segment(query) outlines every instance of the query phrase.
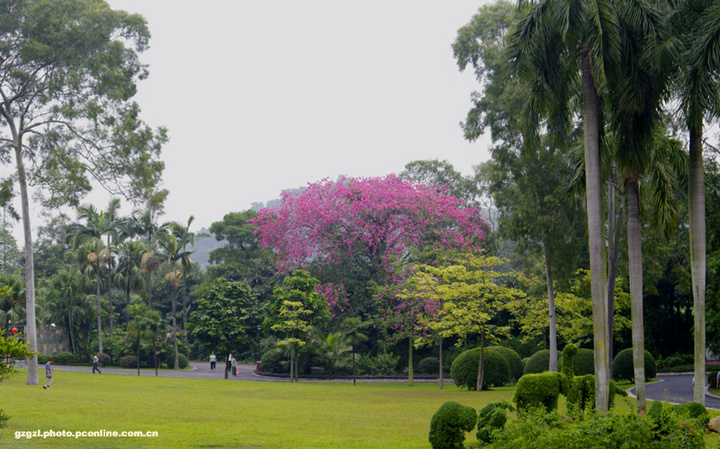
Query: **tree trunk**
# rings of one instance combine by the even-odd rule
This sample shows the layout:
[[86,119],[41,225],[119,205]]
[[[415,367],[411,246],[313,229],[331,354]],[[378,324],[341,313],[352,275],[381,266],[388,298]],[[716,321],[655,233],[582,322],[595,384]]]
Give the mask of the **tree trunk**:
[[643,278],[641,232],[639,214],[640,210],[638,186],[638,178],[632,178],[626,183],[627,189],[627,199],[628,221],[627,227],[628,237],[629,277],[632,306],[631,310],[634,375],[637,398],[637,409],[639,414],[644,415],[646,411],[644,352],[643,305]]
[[599,103],[594,84],[588,48],[581,48],[582,54],[581,62],[582,74],[584,149],[585,157],[587,206],[591,283],[591,290],[593,309],[593,322],[595,369],[596,405],[597,410],[604,414],[608,411],[609,393],[609,363],[607,329],[607,317],[605,254],[604,225],[602,206],[602,181],[599,148]]
[[355,352],[355,348],[353,344],[352,351],[352,362],[353,366],[352,370],[353,374],[353,385],[356,385],[356,369]]
[[[177,289],[175,288],[173,292],[172,303],[172,319],[173,333],[174,355],[174,368],[175,370],[179,369],[178,357],[177,334],[176,311],[176,303]],[[226,379],[227,377],[227,371],[226,373]]]
[[703,405],[705,404],[705,353],[706,347],[705,302],[706,252],[705,196],[703,159],[702,154],[702,124],[697,127],[690,127],[689,187],[688,191],[690,252],[694,305],[693,309],[694,317],[694,368],[695,380],[693,400]]
[[622,218],[621,217],[622,211],[616,213],[615,188],[614,182],[617,170],[613,161],[611,172],[611,178],[609,183],[608,206],[609,204],[608,219],[608,227],[609,231],[608,245],[610,252],[608,271],[607,304],[608,310],[608,350],[610,366],[610,372],[612,372],[612,362],[614,351],[614,310],[615,288],[619,264],[620,246],[617,241],[621,231]]
[[99,353],[103,353],[102,340],[102,332],[101,313],[100,290],[100,260],[98,254],[97,264],[96,269],[97,267],[96,284],[96,295],[97,317],[98,335]]
[[442,337],[440,337],[439,346],[439,381],[440,389],[443,389],[444,385],[443,366],[443,341]]
[[479,357],[478,376],[476,387],[477,392],[482,392],[483,375],[483,371],[484,349],[484,328],[481,334],[481,340]]
[[140,330],[138,326],[137,333],[138,331],[137,346],[137,375],[140,376],[140,355],[141,357],[140,349],[141,343],[140,334]]
[[411,334],[409,337],[409,342],[408,351],[409,349],[408,358],[408,384],[409,386],[413,386],[413,339]]
[[543,244],[546,269],[547,288],[549,303],[549,344],[550,350],[549,371],[554,372],[558,371],[557,337],[556,317],[554,291],[549,250],[547,243]]
[[107,253],[108,261],[108,291],[109,313],[109,323],[110,337],[114,337],[114,310],[112,302],[112,259],[111,261],[112,256],[110,248],[110,240],[108,237],[108,244],[107,248],[108,254]]
[[[26,320],[25,337],[28,344],[28,349],[37,353],[37,333],[36,328],[35,305],[34,262],[33,248],[29,206],[29,200],[26,175],[24,165],[22,158],[22,142],[21,138],[15,130],[13,122],[9,122],[14,138],[13,146],[14,145],[18,174],[18,181],[20,185],[21,195],[21,202],[25,249],[25,272],[26,294]],[[38,385],[38,369],[37,354],[32,357],[27,357],[27,363],[28,369],[26,385]]]

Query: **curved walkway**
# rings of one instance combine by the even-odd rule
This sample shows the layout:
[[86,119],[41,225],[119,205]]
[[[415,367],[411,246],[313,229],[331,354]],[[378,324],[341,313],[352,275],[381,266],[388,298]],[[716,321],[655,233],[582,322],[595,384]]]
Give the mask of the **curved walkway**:
[[[649,400],[659,400],[676,404],[690,402],[693,400],[693,374],[661,374],[656,377],[661,382],[646,383],[646,398]],[[706,392],[705,399],[705,403],[706,407],[720,410],[720,398]],[[635,395],[635,387],[627,391],[634,397]]]

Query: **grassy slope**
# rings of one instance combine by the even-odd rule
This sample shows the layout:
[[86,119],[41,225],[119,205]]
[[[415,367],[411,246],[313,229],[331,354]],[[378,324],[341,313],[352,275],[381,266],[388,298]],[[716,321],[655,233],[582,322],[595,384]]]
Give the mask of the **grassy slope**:
[[[420,384],[410,387],[403,383],[362,383],[354,387],[349,383],[323,383],[251,382],[143,377],[107,374],[93,376],[89,373],[58,371],[52,389],[47,392],[38,386],[25,386],[25,371],[0,385],[0,405],[11,418],[8,427],[2,431],[2,447],[63,447],[76,448],[115,447],[158,447],[321,448],[430,448],[427,438],[431,417],[446,400],[454,400],[477,409],[492,401],[511,398],[512,388],[508,387],[478,394],[447,385],[442,391],[436,384]],[[15,431],[40,430],[96,431],[102,429],[110,431],[138,430],[159,432],[159,438],[81,438],[15,439]],[[474,434],[469,434],[467,442],[475,441]]]

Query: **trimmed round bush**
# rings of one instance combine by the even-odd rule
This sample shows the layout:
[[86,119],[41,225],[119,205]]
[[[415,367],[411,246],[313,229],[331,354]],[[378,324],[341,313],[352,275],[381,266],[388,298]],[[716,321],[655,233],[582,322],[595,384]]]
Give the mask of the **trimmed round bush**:
[[418,365],[418,373],[423,374],[430,374],[435,375],[439,373],[440,365],[439,359],[435,357],[426,357],[421,360]]
[[120,363],[121,367],[126,368],[137,368],[137,363],[138,360],[136,355],[127,355],[125,356],[124,356],[120,359]]
[[[180,353],[178,353],[178,365],[179,369],[183,369],[187,367],[188,366],[188,362],[187,358],[184,354]],[[173,369],[174,367],[174,352],[169,354],[168,355],[165,362],[168,367],[168,368]]]
[[510,373],[508,381],[517,381],[524,373],[524,367],[521,359],[518,353],[513,350],[513,349],[501,346],[491,346],[486,349],[488,349],[499,352],[505,359],[508,363]]
[[[465,387],[471,390],[475,390],[477,385],[478,377],[478,369],[480,358],[480,348],[474,348],[460,354],[453,362],[450,373],[456,385],[461,388]],[[506,384],[509,377],[509,365],[503,356],[498,352],[485,348],[483,355],[483,380],[482,389],[486,389],[490,386],[500,386]]]
[[75,363],[76,359],[75,355],[70,352],[60,352],[54,355],[50,358],[53,359],[53,363],[57,365],[71,365]]
[[[617,381],[624,380],[632,381],[634,378],[634,368],[632,348],[628,348],[619,352],[613,361],[612,370],[612,378]],[[645,380],[653,379],[657,375],[655,359],[648,351],[644,351],[645,357]]]
[[595,374],[594,355],[594,350],[585,348],[580,348],[575,356],[574,355],[573,364],[574,374],[577,376],[582,376],[591,374]]
[[446,401],[432,417],[429,435],[429,441],[434,449],[464,449],[465,433],[473,430],[475,426],[477,415],[475,409],[471,407],[465,406],[453,401]]
[[540,373],[529,373],[520,378],[517,384],[514,396],[512,400],[516,403],[517,409],[526,411],[535,408],[544,407],[547,411],[556,410],[558,403],[558,398],[560,394],[567,394],[569,387],[569,382],[566,375],[558,372],[546,372]]
[[524,374],[530,374],[541,373],[549,370],[550,350],[542,350],[537,352],[532,356],[530,358],[525,366]]
[[110,355],[106,353],[98,353],[97,356],[99,361],[99,365],[102,366],[106,366],[111,364],[112,360]]
[[275,348],[274,347],[262,354],[260,361],[260,370],[263,372],[280,374],[279,373],[287,373],[289,369],[285,366],[287,360],[280,351]]

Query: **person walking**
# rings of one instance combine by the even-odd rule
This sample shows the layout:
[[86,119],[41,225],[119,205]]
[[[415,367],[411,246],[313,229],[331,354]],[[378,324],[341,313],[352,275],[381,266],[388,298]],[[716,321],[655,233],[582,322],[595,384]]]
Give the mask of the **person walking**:
[[210,356],[210,368],[212,372],[214,372],[216,368],[216,356],[213,351]]
[[228,354],[226,362],[226,371],[229,372],[231,371],[232,360],[233,358],[232,353]]
[[237,376],[237,363],[235,358],[233,357],[232,356],[231,363],[232,375],[235,376]]
[[96,370],[100,375],[101,373],[101,371],[99,369],[99,357],[98,359],[97,355],[93,355],[92,361],[93,365],[93,374],[94,374]]
[[51,365],[53,361],[51,358],[45,365],[46,377],[47,380],[45,386],[44,384],[43,389],[49,389],[52,383],[52,367]]

